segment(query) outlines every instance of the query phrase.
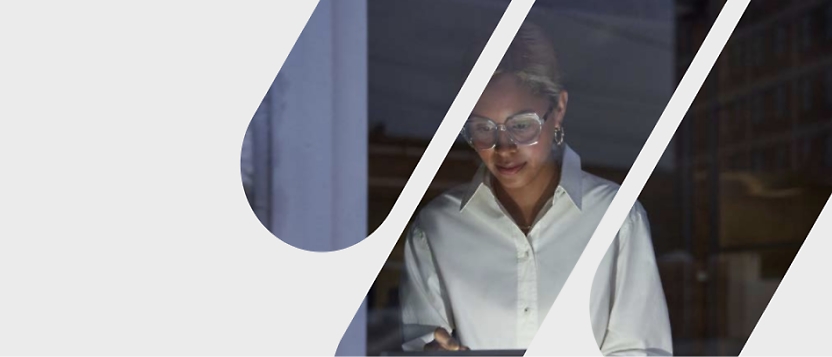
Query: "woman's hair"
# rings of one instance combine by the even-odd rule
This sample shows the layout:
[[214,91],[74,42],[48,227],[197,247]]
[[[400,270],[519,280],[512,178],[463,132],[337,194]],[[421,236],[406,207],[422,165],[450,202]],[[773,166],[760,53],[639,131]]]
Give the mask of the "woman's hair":
[[[536,94],[548,97],[554,103],[558,103],[558,97],[563,88],[559,67],[553,44],[541,27],[529,22],[525,22],[518,31],[493,75],[508,73],[515,75]],[[473,47],[474,51],[469,52],[465,61],[468,73],[485,45],[485,41],[477,41],[479,45]]]
[[540,27],[534,24],[526,22],[521,26],[494,74],[510,73],[518,77],[524,84],[528,86],[537,94],[545,96],[557,104],[559,94],[563,88],[557,59],[553,45],[551,41]]

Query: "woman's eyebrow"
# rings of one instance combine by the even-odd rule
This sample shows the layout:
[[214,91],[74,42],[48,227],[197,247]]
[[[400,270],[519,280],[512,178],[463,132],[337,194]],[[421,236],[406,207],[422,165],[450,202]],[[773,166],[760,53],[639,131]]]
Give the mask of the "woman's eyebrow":
[[[537,113],[537,111],[533,109],[524,109],[512,114],[505,118],[507,119],[516,116],[520,115],[525,114]],[[474,117],[479,118],[486,119],[494,121],[493,119],[483,115],[475,114],[477,113],[472,113],[469,117],[469,119]]]
[[526,114],[537,113],[537,111],[533,109],[523,109],[509,116],[509,118],[512,117],[519,115]]
[[485,116],[472,113],[473,114],[469,115],[469,119],[474,118],[486,119],[494,121],[490,118]]

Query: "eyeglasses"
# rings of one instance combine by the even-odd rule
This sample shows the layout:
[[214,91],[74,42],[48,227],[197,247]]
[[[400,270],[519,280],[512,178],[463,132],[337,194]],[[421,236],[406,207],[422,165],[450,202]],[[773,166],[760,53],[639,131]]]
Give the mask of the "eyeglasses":
[[505,131],[508,135],[509,140],[516,145],[533,145],[537,143],[542,130],[542,125],[554,108],[554,104],[552,104],[542,118],[536,113],[522,113],[507,118],[504,124],[498,124],[488,118],[478,117],[470,117],[462,129],[462,135],[467,142],[476,150],[485,150],[494,148],[499,140],[500,131]]

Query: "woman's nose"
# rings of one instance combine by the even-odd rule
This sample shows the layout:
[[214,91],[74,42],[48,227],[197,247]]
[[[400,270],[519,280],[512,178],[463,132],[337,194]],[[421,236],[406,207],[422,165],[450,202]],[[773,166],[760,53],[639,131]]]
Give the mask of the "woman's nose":
[[499,151],[502,150],[513,150],[517,148],[516,144],[512,140],[509,133],[505,129],[501,128],[503,130],[498,130],[497,135],[497,140],[495,144],[495,150]]

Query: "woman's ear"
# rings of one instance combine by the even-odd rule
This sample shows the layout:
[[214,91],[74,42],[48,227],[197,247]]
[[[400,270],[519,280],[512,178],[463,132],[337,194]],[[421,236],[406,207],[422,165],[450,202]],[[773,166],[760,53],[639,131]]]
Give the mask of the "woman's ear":
[[568,101],[568,92],[562,89],[558,96],[557,107],[555,111],[555,123],[556,127],[561,127],[563,119],[565,115],[566,110]]

